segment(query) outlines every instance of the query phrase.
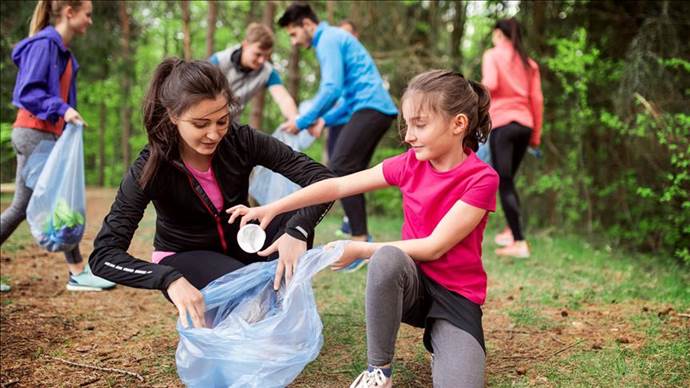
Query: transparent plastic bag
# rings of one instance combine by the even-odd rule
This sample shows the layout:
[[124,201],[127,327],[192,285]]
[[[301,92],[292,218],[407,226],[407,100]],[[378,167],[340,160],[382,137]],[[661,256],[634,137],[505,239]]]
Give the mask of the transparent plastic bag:
[[27,210],[27,219],[33,237],[40,246],[51,252],[72,250],[78,245],[84,233],[85,221],[85,195],[82,126],[67,124],[62,136],[58,139],[48,157],[35,185]]
[[307,364],[317,357],[323,343],[322,327],[311,286],[311,279],[317,272],[333,263],[342,255],[343,244],[331,249],[316,248],[308,251],[300,259],[293,279],[287,287],[283,286],[277,293],[273,291],[273,282],[277,261],[254,263],[217,279],[201,290],[206,304],[205,320],[208,328],[183,328],[179,319],[177,325],[180,338],[176,354],[178,374],[183,382],[190,387],[285,387],[295,379]]
[[34,149],[23,168],[21,173],[26,187],[33,190],[51,152],[55,145],[56,141],[54,140],[41,140]]
[[[286,178],[282,175],[264,167],[259,166],[254,168],[250,182],[249,193],[261,206],[273,202],[286,196],[301,188],[302,187]],[[306,131],[301,131],[297,134],[290,134],[278,128],[272,136],[288,145],[295,151],[301,151],[307,148],[314,142],[315,138]]]

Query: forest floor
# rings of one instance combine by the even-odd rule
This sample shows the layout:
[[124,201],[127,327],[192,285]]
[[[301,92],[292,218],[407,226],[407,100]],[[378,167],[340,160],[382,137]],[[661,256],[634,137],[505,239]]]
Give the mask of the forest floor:
[[[483,319],[487,348],[486,384],[493,386],[690,386],[690,270],[668,258],[619,253],[607,246],[591,246],[580,237],[558,235],[556,231],[536,231],[530,239],[533,255],[530,259],[507,259],[494,256],[493,235],[499,228],[500,214],[492,216],[484,247],[484,261],[489,280],[488,296]],[[173,387],[182,386],[176,374],[175,354],[178,338],[175,326],[177,311],[159,292],[134,289],[120,286],[111,291],[96,293],[73,293],[65,290],[68,273],[60,255],[47,253],[34,244],[25,222],[2,247],[0,264],[3,280],[11,283],[12,291],[0,295],[0,383],[2,387]],[[314,290],[324,326],[324,345],[319,356],[290,387],[346,387],[365,366],[366,348],[363,300],[366,269],[353,274],[322,272],[314,280]],[[394,382],[397,387],[431,387],[430,357],[421,344],[422,330],[403,325],[397,344]],[[87,194],[88,224],[81,248],[86,258],[116,191],[110,189],[89,189]],[[141,258],[150,257],[155,217],[149,208],[135,236],[129,253]],[[377,241],[397,238],[401,219],[371,216],[370,227]],[[341,215],[337,209],[317,228],[318,242],[333,240]],[[71,365],[64,361],[104,368],[114,368],[142,376],[143,382],[129,374]],[[2,208],[7,207],[10,197],[2,195]]]

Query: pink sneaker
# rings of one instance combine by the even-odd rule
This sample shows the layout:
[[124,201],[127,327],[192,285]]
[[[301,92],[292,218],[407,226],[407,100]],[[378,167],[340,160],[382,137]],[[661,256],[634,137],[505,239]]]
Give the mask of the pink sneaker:
[[500,256],[509,256],[517,258],[530,258],[530,251],[528,246],[525,241],[519,241],[511,244],[502,248],[495,249],[495,253]]
[[362,372],[354,381],[350,386],[350,388],[392,388],[392,378],[387,378],[381,370],[377,368],[371,372],[367,371]]
[[514,243],[514,239],[512,233],[510,229],[506,227],[502,232],[496,235],[494,240],[497,245],[502,246],[506,246],[510,245]]

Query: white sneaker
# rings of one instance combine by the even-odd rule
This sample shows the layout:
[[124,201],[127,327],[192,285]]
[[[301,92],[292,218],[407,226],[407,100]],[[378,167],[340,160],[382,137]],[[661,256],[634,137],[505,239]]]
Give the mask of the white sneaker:
[[381,369],[376,368],[373,372],[366,371],[362,372],[354,381],[350,386],[350,388],[371,388],[375,387],[380,388],[392,388],[392,379],[385,376]]

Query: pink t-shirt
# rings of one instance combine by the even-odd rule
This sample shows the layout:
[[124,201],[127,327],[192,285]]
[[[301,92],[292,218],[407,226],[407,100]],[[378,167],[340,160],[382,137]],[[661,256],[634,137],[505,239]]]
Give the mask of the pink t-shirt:
[[[404,219],[401,235],[404,240],[428,237],[440,221],[459,199],[472,206],[494,212],[496,205],[496,194],[499,182],[498,174],[488,165],[477,158],[474,152],[466,148],[468,156],[461,164],[446,172],[436,171],[428,161],[418,161],[413,150],[385,160],[383,164],[384,177],[389,184],[398,186],[402,194]],[[488,219],[488,213],[471,233],[437,260],[425,262],[417,262],[425,275],[448,289],[457,293],[478,304],[485,302],[487,278],[481,261],[483,233]]]
[[[223,203],[223,199],[221,191],[212,169],[210,168],[206,171],[200,171],[194,168],[185,162],[185,165],[202,187],[204,191],[218,211],[222,211]],[[163,251],[154,251],[152,254],[152,262],[157,264],[165,257],[175,254],[177,252]]]
[[532,59],[528,60],[530,71],[526,71],[520,58],[512,46],[512,43],[504,41],[495,47],[486,51],[482,60],[482,83],[490,92],[491,102],[489,111],[494,129],[503,126],[515,121],[525,126],[533,129],[530,144],[535,145],[540,145],[541,130],[543,118],[543,98],[540,79],[539,66]]

